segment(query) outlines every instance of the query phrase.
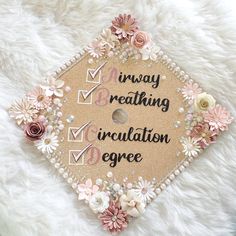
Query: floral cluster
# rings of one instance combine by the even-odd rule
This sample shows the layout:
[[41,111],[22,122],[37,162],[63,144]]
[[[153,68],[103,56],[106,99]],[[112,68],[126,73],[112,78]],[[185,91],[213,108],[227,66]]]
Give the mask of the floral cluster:
[[[127,227],[129,222],[131,218],[139,217],[145,210],[145,208],[151,201],[156,195],[154,188],[155,184],[156,184],[155,180],[150,182],[140,177],[139,178],[138,182],[133,183],[125,183],[121,185],[113,180],[109,181],[102,181],[101,179],[97,179],[95,184],[93,184],[91,179],[87,179],[84,183],[78,185],[78,199],[83,200],[87,203],[94,213],[98,214],[98,218],[100,219],[105,230],[107,230],[114,234],[123,231]],[[113,178],[111,172],[108,173],[109,178]]]
[[60,108],[62,105],[60,98],[63,97],[63,91],[64,81],[49,77],[47,81],[46,85],[39,86],[29,93],[20,101],[15,102],[10,108],[9,111],[10,117],[14,118],[16,122],[24,131],[26,138],[34,143],[35,146],[43,153],[47,154],[51,154],[55,151],[58,146],[58,135],[60,131],[65,127],[60,119],[62,115]]
[[228,125],[232,122],[233,119],[229,112],[221,105],[217,104],[213,96],[203,92],[199,85],[191,80],[188,80],[185,84],[181,90],[181,92],[188,108],[185,119],[186,123],[186,137],[182,137],[181,141],[183,146],[183,153],[188,157],[197,157],[202,150],[206,148],[209,144],[214,143],[216,139],[220,132],[228,129]]
[[87,48],[88,53],[95,59],[102,57],[111,57],[118,54],[124,63],[128,57],[145,60],[151,59],[153,61],[157,61],[157,54],[160,50],[160,47],[157,47],[153,42],[149,34],[143,31],[139,31],[139,26],[135,18],[130,15],[125,14],[121,14],[113,20],[110,28],[103,30],[100,36],[91,43]]

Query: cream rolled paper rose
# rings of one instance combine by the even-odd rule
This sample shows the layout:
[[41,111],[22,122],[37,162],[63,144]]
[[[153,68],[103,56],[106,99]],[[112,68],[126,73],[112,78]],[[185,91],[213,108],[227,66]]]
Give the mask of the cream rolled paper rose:
[[132,46],[133,46],[139,49],[143,48],[149,41],[150,43],[150,37],[146,32],[142,31],[138,31],[132,36],[131,41]]
[[124,193],[120,198],[120,202],[122,209],[123,210],[127,212],[127,214],[133,217],[137,217],[144,213],[145,209],[145,205],[142,201],[140,197],[138,197],[137,192],[136,194],[135,190],[129,190],[126,195]]
[[90,199],[89,201],[89,205],[91,209],[92,209],[95,214],[104,212],[109,206],[109,196],[104,192],[99,191],[95,193],[94,193]]
[[210,95],[205,92],[203,93],[198,94],[196,98],[194,103],[194,107],[197,112],[203,112],[215,107],[215,103],[216,103],[215,99]]

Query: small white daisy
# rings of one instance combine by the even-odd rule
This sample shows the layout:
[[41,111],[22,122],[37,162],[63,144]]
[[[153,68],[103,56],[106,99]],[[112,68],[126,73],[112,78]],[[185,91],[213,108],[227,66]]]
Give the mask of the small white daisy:
[[198,144],[198,139],[189,137],[187,138],[182,138],[181,142],[183,146],[183,154],[184,152],[185,156],[192,157],[197,157],[199,154],[201,150],[199,143]]
[[41,139],[34,142],[35,146],[43,153],[51,154],[52,153],[55,151],[58,145],[58,139],[56,135],[54,134],[56,133],[49,133],[47,132]]
[[135,190],[136,193],[138,197],[140,197],[144,203],[149,203],[156,195],[154,191],[154,187],[152,183],[146,180],[141,179],[137,184]]

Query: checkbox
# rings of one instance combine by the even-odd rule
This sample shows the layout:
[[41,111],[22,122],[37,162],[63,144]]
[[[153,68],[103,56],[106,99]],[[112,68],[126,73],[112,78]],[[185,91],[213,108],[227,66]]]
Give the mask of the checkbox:
[[90,73],[91,73],[95,70],[94,69],[88,68],[86,78],[86,82],[91,83],[99,84],[101,80],[101,72],[102,72],[101,70],[97,73],[95,77],[93,78]]
[[82,142],[83,140],[83,131],[79,129],[81,128],[79,127],[69,127],[68,130],[68,142]]
[[80,155],[82,150],[69,150],[69,165],[84,165],[85,163],[85,156],[84,154]]
[[85,104],[89,105],[92,104],[92,94],[88,95],[90,96],[85,96],[85,94],[86,94],[90,91],[86,90],[78,90],[78,98],[77,103],[80,104]]

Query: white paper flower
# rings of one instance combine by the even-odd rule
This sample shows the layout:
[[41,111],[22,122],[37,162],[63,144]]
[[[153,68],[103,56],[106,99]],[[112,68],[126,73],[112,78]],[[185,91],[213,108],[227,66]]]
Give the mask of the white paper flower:
[[157,46],[153,43],[152,42],[148,44],[143,47],[144,48],[139,49],[140,52],[142,56],[142,60],[146,60],[151,59],[152,61],[156,61],[157,59],[157,55],[161,48]]
[[154,187],[152,183],[146,180],[143,180],[143,179],[139,181],[136,187],[135,191],[138,197],[140,197],[144,203],[149,203],[156,195],[154,191]]
[[37,116],[38,110],[34,108],[33,104],[27,100],[25,99],[20,100],[22,101],[18,101],[13,104],[10,108],[9,111],[10,117],[15,119],[18,125],[25,124],[33,121]]
[[216,102],[212,95],[210,95],[205,92],[198,94],[195,100],[194,105],[195,110],[199,112],[204,111],[206,111],[215,107],[215,104]]
[[52,153],[55,151],[59,144],[58,143],[58,137],[53,133],[46,132],[44,136],[41,139],[34,142],[35,146],[43,153],[51,154]]
[[193,138],[189,137],[187,138],[183,138],[181,141],[181,142],[183,146],[183,154],[184,152],[185,156],[192,157],[197,157],[199,154],[201,150],[200,145],[198,143],[198,139]]
[[87,45],[87,50],[90,55],[95,58],[99,58],[99,57],[103,56],[106,50],[106,48],[103,41],[100,39],[95,39],[88,47]]
[[97,191],[96,193],[92,195],[89,201],[89,205],[90,207],[93,211],[93,212],[97,214],[97,213],[101,213],[105,211],[109,206],[109,196],[104,192]]
[[128,215],[135,217],[137,217],[141,215],[145,210],[145,204],[143,203],[141,198],[139,197],[138,196],[134,189],[127,191],[127,195],[123,194],[120,198],[120,205],[121,203],[122,210],[126,211]]
[[63,80],[55,79],[54,77],[50,77],[49,79],[48,77],[48,85],[44,86],[41,86],[41,87],[46,90],[45,91],[46,96],[50,96],[54,95],[58,97],[63,97],[63,91],[62,87],[64,86],[64,82]]
[[109,29],[104,29],[101,34],[100,37],[101,41],[105,47],[106,47],[108,51],[111,49],[113,49],[116,45],[120,44],[120,43],[116,35],[112,34],[111,29],[107,28]]

